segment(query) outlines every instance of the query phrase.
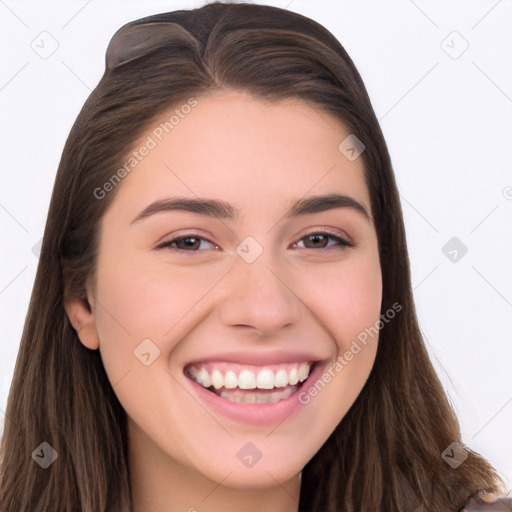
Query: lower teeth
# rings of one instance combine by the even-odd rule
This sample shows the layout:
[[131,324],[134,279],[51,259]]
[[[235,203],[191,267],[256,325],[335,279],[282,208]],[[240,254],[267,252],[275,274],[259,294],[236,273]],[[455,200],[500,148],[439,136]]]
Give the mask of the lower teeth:
[[293,394],[297,390],[299,386],[295,385],[291,386],[289,385],[284,388],[272,391],[252,391],[235,389],[233,390],[229,390],[223,389],[222,391],[214,390],[218,396],[232,402],[245,403],[274,403],[287,398]]

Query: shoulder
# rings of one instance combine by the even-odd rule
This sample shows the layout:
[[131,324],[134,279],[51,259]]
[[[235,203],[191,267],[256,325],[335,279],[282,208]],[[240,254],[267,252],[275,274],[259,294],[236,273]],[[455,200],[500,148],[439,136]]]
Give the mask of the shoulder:
[[512,512],[512,495],[499,497],[487,496],[484,498],[480,496],[472,496],[467,499],[464,508],[459,512]]

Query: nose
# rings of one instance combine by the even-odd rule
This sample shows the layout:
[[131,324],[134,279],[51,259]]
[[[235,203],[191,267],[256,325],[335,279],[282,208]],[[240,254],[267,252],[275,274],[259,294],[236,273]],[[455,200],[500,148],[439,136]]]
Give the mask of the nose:
[[302,302],[288,273],[274,269],[275,265],[269,265],[269,261],[262,255],[254,262],[248,263],[240,258],[236,261],[235,266],[228,274],[224,297],[220,306],[220,319],[223,325],[241,327],[258,332],[259,336],[269,336],[276,335],[281,329],[297,324],[301,318]]

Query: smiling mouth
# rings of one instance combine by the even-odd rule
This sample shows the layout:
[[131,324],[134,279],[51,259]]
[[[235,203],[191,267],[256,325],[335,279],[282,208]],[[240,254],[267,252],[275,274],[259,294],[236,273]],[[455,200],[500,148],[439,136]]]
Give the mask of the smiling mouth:
[[226,363],[193,364],[185,367],[185,374],[193,380],[209,391],[222,398],[231,402],[242,403],[276,403],[289,397],[297,392],[309,376],[315,363],[308,362],[290,363],[260,366],[245,365]]

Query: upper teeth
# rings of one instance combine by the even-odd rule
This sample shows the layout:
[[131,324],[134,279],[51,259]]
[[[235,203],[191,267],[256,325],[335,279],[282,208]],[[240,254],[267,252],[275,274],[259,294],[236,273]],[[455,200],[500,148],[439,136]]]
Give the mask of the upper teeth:
[[224,388],[229,389],[239,388],[240,389],[265,389],[282,388],[290,385],[294,385],[307,379],[311,368],[311,363],[290,363],[282,365],[274,365],[257,368],[258,367],[239,365],[232,365],[228,363],[219,364],[211,363],[207,365],[196,365],[189,367],[189,374],[196,382],[200,383],[203,387],[208,388],[212,386],[216,389]]

